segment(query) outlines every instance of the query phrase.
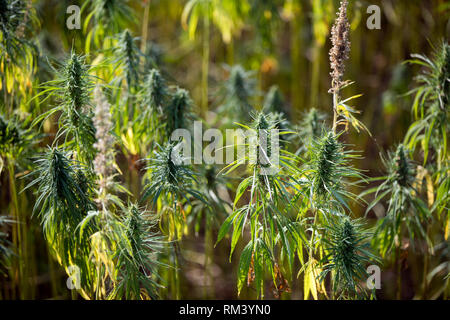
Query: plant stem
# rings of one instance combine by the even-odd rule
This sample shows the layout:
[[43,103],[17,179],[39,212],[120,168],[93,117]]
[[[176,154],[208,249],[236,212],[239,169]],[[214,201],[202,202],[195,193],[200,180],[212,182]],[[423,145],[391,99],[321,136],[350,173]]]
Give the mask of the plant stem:
[[13,242],[15,247],[18,251],[17,264],[18,262],[18,283],[20,286],[20,296],[23,300],[27,298],[28,286],[28,279],[25,271],[28,266],[27,261],[27,256],[26,234],[26,220],[22,221],[20,213],[18,200],[17,195],[17,190],[15,180],[15,175],[14,162],[12,157],[7,157],[7,163],[10,186],[10,192],[14,214],[13,215],[15,222],[13,226]]
[[312,262],[312,258],[314,251],[313,252],[314,241],[314,237],[315,233],[314,226],[315,226],[318,213],[317,211],[314,211],[314,217],[312,229],[312,232],[309,245],[309,249],[308,258],[309,262],[307,263],[311,263]]
[[[28,294],[28,299],[36,299],[36,284],[38,272],[38,268],[36,260],[36,244],[35,237],[36,235],[35,230],[30,221],[30,226],[28,223],[27,216],[24,217],[26,222],[23,226],[23,232],[25,243],[24,252],[26,252],[26,260],[25,269],[28,276],[28,285],[29,289]],[[21,210],[24,212],[30,212],[30,207],[28,199],[26,197],[22,197],[20,204],[21,204]],[[23,190],[25,187],[24,182],[26,181],[22,180],[19,187],[19,190]]]
[[396,252],[396,259],[397,285],[397,291],[396,298],[397,300],[401,300],[402,296],[402,290],[401,271],[401,261],[399,261],[400,257],[400,246],[398,246]]
[[174,263],[173,282],[172,293],[172,297],[177,300],[181,299],[180,298],[180,292],[179,271],[179,266],[178,255],[180,250],[178,246],[178,238],[179,236],[177,230],[176,221],[175,217],[177,208],[177,201],[174,201],[174,205],[173,210],[171,214],[171,221],[173,225],[174,235],[174,251],[173,255]]
[[147,0],[146,3],[144,11],[143,21],[142,28],[141,47],[141,49],[140,47],[142,53],[145,53],[147,44],[148,30],[149,20],[150,0]]
[[311,93],[310,106],[313,107],[317,107],[319,90],[320,82],[320,76],[319,78],[320,71],[320,67],[321,59],[320,61],[321,50],[321,46],[318,44],[316,44],[313,49],[314,54],[312,55],[314,56],[313,63],[311,79]]
[[303,103],[304,93],[304,86],[302,85],[301,74],[302,69],[301,60],[301,49],[302,45],[301,38],[301,27],[303,20],[303,15],[298,15],[296,14],[291,22],[291,60],[293,72],[292,71],[291,93],[293,109],[292,113],[294,114],[294,110],[300,111],[302,107]]
[[338,92],[334,91],[333,94],[333,129],[332,127],[333,133],[336,133],[337,124],[338,116],[337,112],[338,102]]
[[397,282],[397,292],[396,297],[397,301],[402,299],[402,266],[401,255],[402,235],[402,229],[400,224],[398,236],[399,240],[399,241],[398,245],[396,249],[396,258],[395,256],[396,262]]
[[174,298],[177,300],[181,299],[180,294],[180,289],[179,270],[179,263],[178,258],[179,250],[178,245],[175,241],[174,246],[174,264],[175,268],[174,275]]
[[209,64],[210,46],[209,42],[210,34],[210,25],[209,8],[209,4],[210,3],[206,2],[206,13],[204,16],[204,21],[203,26],[204,30],[203,35],[203,45],[202,68],[202,110],[202,114],[204,118],[208,110],[208,82]]
[[50,278],[52,297],[54,298],[58,296],[58,277],[55,268],[55,263],[53,262],[53,258],[51,254],[51,249],[48,245],[47,248],[47,254]]
[[[427,299],[428,283],[427,276],[428,272],[429,260],[429,251],[428,244],[429,243],[425,242],[424,262],[423,279],[423,295],[422,299],[425,300]],[[430,224],[428,224],[426,234],[427,240],[430,232]]]
[[[214,298],[214,279],[209,271],[208,267],[212,264],[214,251],[213,252],[212,233],[212,227],[210,222],[210,218],[206,215],[205,232],[205,258],[204,267],[205,273],[204,277],[205,299],[209,297],[206,295],[209,293],[207,287],[209,283],[212,289],[210,293],[211,295],[209,298]],[[208,280],[209,277],[209,281]]]

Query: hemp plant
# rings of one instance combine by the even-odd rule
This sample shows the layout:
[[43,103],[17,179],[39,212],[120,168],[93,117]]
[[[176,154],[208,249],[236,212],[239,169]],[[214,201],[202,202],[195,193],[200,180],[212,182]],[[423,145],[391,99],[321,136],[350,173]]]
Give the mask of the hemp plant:
[[256,93],[255,88],[256,83],[254,77],[254,72],[250,71],[246,71],[243,67],[239,65],[233,66],[225,66],[225,70],[229,72],[229,77],[218,90],[218,96],[221,102],[220,106],[218,108],[218,113],[224,115],[226,114],[228,118],[232,115],[228,121],[238,120],[239,121],[246,121],[250,120],[250,113],[253,109],[251,102]]
[[159,123],[162,119],[163,115],[163,110],[167,110],[167,106],[170,101],[171,96],[167,85],[159,70],[155,69],[151,69],[146,76],[141,89],[138,95],[139,109],[141,115],[139,121],[141,125],[140,132],[146,142],[151,139],[153,143],[162,143],[162,138],[161,136],[163,131]]
[[158,289],[162,287],[158,282],[161,280],[158,274],[158,268],[165,265],[157,260],[157,254],[163,250],[165,243],[164,238],[153,230],[157,222],[146,212],[141,210],[136,204],[130,204],[127,208],[123,220],[123,224],[126,230],[125,237],[119,243],[117,254],[117,271],[118,269],[117,282],[108,298],[115,299],[140,299],[144,298],[157,299],[159,296]]
[[8,235],[4,230],[8,224],[11,224],[16,222],[10,218],[6,216],[0,216],[0,277],[3,277],[7,272],[7,265],[10,263],[8,262],[13,253],[13,249],[11,248],[12,244],[8,241]]
[[201,100],[202,115],[205,116],[208,109],[208,81],[210,54],[210,36],[211,32],[210,27],[211,23],[215,25],[219,30],[225,44],[229,44],[232,40],[232,36],[238,32],[243,27],[243,23],[240,12],[245,11],[246,2],[238,2],[231,0],[190,0],[185,5],[182,13],[181,20],[183,28],[188,30],[189,38],[194,39],[199,20],[202,24],[202,102]]
[[[30,39],[33,32],[39,25],[35,10],[32,5],[31,1],[19,0],[0,0],[0,73],[2,80],[0,83],[0,89],[10,93],[14,90],[24,96],[30,91],[30,79],[36,64],[37,48]],[[11,100],[8,112],[12,112],[12,102]],[[12,94],[10,99],[14,99],[14,94]],[[5,94],[5,106],[7,103]]]
[[145,143],[140,143],[142,128],[146,126],[141,122],[139,103],[139,96],[142,85],[143,71],[142,69],[143,55],[137,45],[137,38],[134,38],[129,30],[125,29],[124,31],[114,35],[112,45],[105,52],[98,76],[105,80],[108,85],[109,94],[114,102],[112,112],[115,125],[114,126],[115,133],[121,140],[120,146],[127,159],[129,169],[125,174],[131,187],[129,188],[137,197],[140,192],[140,180],[137,173],[137,161],[142,153],[142,148],[145,147]]
[[205,232],[211,231],[216,227],[220,226],[223,217],[230,210],[230,204],[219,196],[220,193],[229,192],[231,187],[230,180],[220,174],[217,165],[210,165],[205,165],[199,168],[199,175],[202,179],[199,184],[203,194],[207,200],[207,202],[199,201],[193,201],[192,214],[188,216],[195,226],[195,232],[197,233],[200,228],[201,219],[204,218],[205,222]]
[[[233,162],[224,168],[226,174],[233,172],[238,166],[245,165],[251,174],[241,182],[237,189],[233,206],[233,211],[224,222],[219,232],[217,241],[222,240],[232,227],[230,259],[245,228],[249,228],[251,236],[240,256],[237,281],[238,295],[245,285],[249,286],[254,282],[257,298],[264,298],[264,284],[266,275],[272,278],[273,283],[279,294],[285,282],[281,269],[282,262],[280,256],[286,257],[289,271],[292,266],[294,252],[292,247],[293,243],[300,241],[303,235],[301,228],[290,220],[284,213],[292,197],[289,189],[295,188],[296,183],[293,179],[293,169],[296,165],[296,158],[284,150],[280,150],[280,164],[271,163],[272,152],[279,152],[278,148],[273,149],[270,139],[278,139],[280,134],[285,134],[274,130],[276,124],[265,113],[257,113],[254,117],[251,127],[240,124],[240,126],[252,132],[254,139],[245,142],[245,146],[255,146],[254,154],[247,154]],[[245,204],[240,205],[240,201],[247,192],[249,193]],[[271,175],[267,170],[273,170]]]
[[[89,0],[84,3],[82,10],[90,10],[84,22],[83,31],[86,35],[85,47],[85,51],[88,55],[90,53],[92,40],[96,48],[108,49],[114,44],[110,36],[114,35],[120,32],[133,21],[134,14],[129,0]],[[91,24],[91,30],[87,30]]]
[[183,164],[183,160],[178,153],[181,144],[168,143],[162,147],[161,146],[159,151],[155,151],[154,157],[145,160],[150,164],[145,168],[146,174],[146,184],[142,196],[142,201],[150,200],[153,207],[157,207],[158,214],[161,219],[167,219],[166,230],[170,239],[180,239],[185,228],[186,213],[183,208],[183,202],[190,202],[190,198],[192,198],[205,202],[204,196],[192,186],[197,183],[196,173],[188,166]]
[[[278,86],[273,85],[266,94],[263,105],[263,110],[267,113],[272,117],[277,129],[281,131],[288,131],[292,132],[290,123],[287,119],[286,106],[284,98]],[[292,138],[292,134],[288,135],[284,135],[280,136],[281,143],[284,144]]]
[[57,105],[40,115],[33,122],[33,126],[56,114],[60,114],[58,121],[59,129],[54,141],[58,142],[62,137],[64,142],[62,146],[70,149],[76,151],[76,156],[78,160],[88,165],[91,165],[95,152],[93,146],[95,142],[95,129],[92,119],[93,115],[90,95],[93,89],[95,77],[90,74],[92,67],[86,64],[83,56],[71,52],[71,56],[62,64],[58,70],[53,68],[56,76],[55,79],[44,83],[40,87],[41,91],[35,97],[35,99],[46,96],[42,102],[52,97],[56,99]]
[[0,174],[5,166],[9,169],[16,167],[14,166],[23,167],[27,164],[24,158],[28,156],[33,146],[37,141],[38,135],[29,128],[30,118],[21,119],[17,116],[13,116],[9,119],[0,114]]
[[285,103],[284,98],[278,86],[274,85],[270,87],[270,88],[266,95],[265,100],[264,98],[263,108],[265,112],[268,112],[285,114],[286,110],[286,107]]
[[379,186],[365,191],[360,196],[375,193],[375,199],[367,208],[367,212],[387,197],[388,201],[388,207],[386,211],[386,216],[378,221],[375,231],[373,241],[373,246],[378,249],[382,257],[395,248],[395,261],[397,265],[397,298],[401,299],[401,262],[399,261],[402,248],[403,238],[405,231],[409,234],[410,244],[414,249],[414,241],[421,238],[430,241],[422,224],[432,217],[426,203],[422,200],[415,187],[416,181],[416,170],[408,155],[408,151],[401,143],[397,148],[395,152],[390,152],[387,159],[383,159],[384,165],[387,172],[386,176],[370,179],[374,181],[383,181]]
[[133,38],[129,30],[125,30],[116,36],[116,43],[111,50],[112,60],[112,69],[109,75],[111,85],[114,89],[116,101],[114,112],[116,134],[120,136],[125,135],[124,132],[127,132],[126,138],[129,138],[128,129],[134,137],[136,130],[132,124],[137,117],[136,106],[136,95],[139,90],[142,76],[142,71],[140,71],[142,54],[136,44],[136,38]]
[[412,91],[415,95],[414,103],[412,107],[412,112],[416,121],[410,126],[404,142],[410,149],[414,150],[419,143],[423,153],[423,161],[425,165],[429,157],[429,150],[434,150],[433,160],[440,167],[443,163],[448,160],[447,154],[448,150],[448,143],[447,139],[449,132],[448,123],[449,119],[450,91],[450,46],[446,41],[442,41],[435,49],[434,57],[430,59],[426,56],[415,54],[411,56],[415,59],[408,62],[419,65],[426,68],[424,72],[416,77],[419,86]]
[[[366,127],[353,116],[354,110],[345,104],[354,97],[342,100],[339,93],[347,84],[343,79],[346,61],[350,52],[349,25],[346,11],[348,2],[344,0],[341,4],[337,18],[331,32],[332,49],[330,50],[331,74],[332,79],[330,92],[333,96],[333,125],[332,130],[323,129],[319,139],[307,142],[307,161],[299,174],[305,177],[300,183],[300,187],[305,197],[299,213],[301,218],[309,213],[313,215],[312,222],[308,222],[308,228],[311,232],[308,248],[308,261],[301,269],[305,271],[304,278],[304,287],[305,299],[311,293],[314,299],[318,299],[318,292],[322,292],[327,296],[324,281],[327,274],[331,272],[332,291],[333,295],[337,293],[343,294],[354,293],[360,289],[355,283],[363,277],[361,264],[369,261],[365,258],[366,253],[356,249],[360,239],[364,238],[363,233],[355,228],[356,222],[350,222],[348,215],[351,210],[349,201],[355,202],[358,198],[348,188],[358,185],[360,181],[365,179],[361,172],[353,166],[352,161],[361,158],[358,154],[348,149],[339,139],[345,131],[337,132],[337,126],[344,123],[346,131],[349,122],[358,130]],[[305,119],[311,125],[305,130],[311,130],[311,134],[316,133],[318,116],[312,112],[312,119]],[[339,261],[341,254],[349,255],[356,264],[352,264],[348,261]],[[351,233],[354,238],[346,239]]]
[[145,299],[149,298],[154,299],[158,297],[159,281],[157,270],[161,264],[154,259],[160,245],[164,243],[159,235],[151,230],[153,225],[147,217],[147,213],[136,205],[131,203],[125,204],[119,196],[124,194],[130,195],[129,191],[118,183],[117,177],[121,174],[115,161],[115,148],[116,140],[112,133],[113,125],[111,114],[111,106],[98,86],[94,91],[94,101],[96,106],[94,120],[94,124],[96,128],[96,142],[94,146],[97,152],[94,161],[94,166],[96,177],[95,201],[97,209],[89,212],[80,224],[80,232],[84,232],[84,228],[91,223],[95,224],[98,228],[90,237],[90,259],[96,270],[93,292],[96,299]]
[[27,175],[35,179],[27,185],[27,189],[36,186],[38,196],[33,210],[38,216],[43,227],[44,235],[53,253],[59,262],[70,276],[70,268],[74,265],[80,269],[80,286],[79,291],[83,297],[88,298],[92,288],[94,274],[89,257],[90,250],[89,237],[96,229],[95,224],[87,224],[84,228],[84,232],[80,232],[79,226],[88,212],[95,209],[95,205],[90,196],[93,187],[91,182],[86,176],[86,167],[74,160],[69,152],[55,147],[49,147],[46,153],[35,160],[36,169]]
[[333,297],[340,299],[359,299],[368,297],[361,283],[367,279],[368,275],[364,266],[369,263],[379,262],[379,259],[371,252],[369,239],[371,234],[366,231],[362,228],[363,224],[360,220],[351,220],[347,217],[340,217],[337,219],[332,219],[330,224],[326,228],[324,236],[322,239],[325,245],[325,253],[323,271],[319,274],[319,279],[323,281],[328,274],[331,273],[332,279],[332,289]]
[[[13,245],[8,239],[9,235],[8,230],[9,225],[13,225],[16,222],[8,216],[0,215],[0,279],[5,284],[10,277],[14,278],[14,271],[11,269],[14,267],[13,260],[16,254],[16,250]],[[5,290],[0,290],[0,298],[4,299],[8,293],[5,287]],[[12,284],[14,286],[16,285],[13,281]]]
[[111,106],[98,85],[94,90],[94,97],[93,102],[95,106],[95,112],[93,118],[93,123],[95,127],[95,135],[96,141],[93,146],[96,152],[93,162],[95,188],[91,196],[95,204],[95,208],[88,212],[79,225],[80,234],[85,232],[85,227],[94,224],[99,227],[90,236],[90,259],[96,271],[95,278],[93,282],[93,296],[96,299],[106,298],[110,296],[111,288],[117,280],[116,269],[117,264],[115,259],[116,251],[124,249],[117,244],[121,241],[127,241],[125,228],[121,222],[117,211],[124,211],[125,209],[121,199],[114,193],[119,192],[128,192],[117,183],[115,179],[119,174],[115,160],[115,146],[116,142],[114,136],[112,135],[113,125],[111,117]]
[[351,163],[352,160],[361,158],[358,154],[350,150],[346,150],[344,145],[337,140],[342,133],[337,135],[332,132],[325,133],[317,140],[313,142],[309,150],[309,161],[306,166],[304,173],[308,181],[306,185],[307,193],[309,196],[310,205],[320,208],[326,207],[329,213],[337,213],[333,210],[338,210],[341,208],[349,209],[348,200],[356,197],[346,189],[349,185],[358,183],[350,181],[363,178],[360,172]]
[[[210,164],[199,167],[199,176],[201,179],[198,184],[199,190],[205,197],[206,202],[194,199],[191,203],[193,208],[187,218],[188,224],[192,225],[196,236],[197,236],[203,227],[204,233],[204,241],[205,251],[204,268],[205,294],[207,294],[206,288],[210,282],[209,287],[215,280],[209,268],[214,263],[214,242],[213,235],[215,231],[219,230],[221,224],[230,212],[232,208],[229,202],[222,198],[225,193],[227,198],[232,189],[232,185],[228,179],[219,173],[219,169],[216,165]],[[214,296],[214,291],[209,294]]]
[[[28,218],[24,211],[18,196],[18,189],[21,188],[17,186],[16,174],[21,171],[29,168],[29,164],[27,158],[30,154],[39,137],[28,127],[30,121],[29,118],[20,120],[18,116],[14,116],[9,119],[5,118],[0,113],[0,174],[5,166],[8,175],[9,189],[9,195],[11,200],[10,215],[17,223],[12,224],[12,242],[17,251],[13,259],[14,268],[18,269],[18,278],[17,280],[21,287],[21,295],[23,298],[27,297],[29,284],[28,277],[29,269],[23,266],[30,264],[29,257],[29,248],[30,244],[29,237],[29,225]],[[14,286],[17,279],[13,276]]]
[[314,141],[321,137],[326,128],[327,115],[323,112],[315,108],[310,108],[307,112],[303,113],[301,122],[296,126],[297,137],[296,138],[301,141],[297,144],[295,144],[299,146],[296,152],[297,155],[303,154],[307,154],[308,148]]
[[114,63],[119,75],[117,80],[119,84],[124,80],[126,84],[126,91],[130,94],[136,91],[140,81],[141,75],[140,67],[141,57],[143,56],[135,42],[138,39],[133,37],[128,29],[118,35],[117,46],[113,49],[115,58]]
[[165,52],[164,48],[157,43],[152,41],[145,42],[141,38],[141,46],[144,42],[145,46],[145,49],[140,48],[144,55],[144,70],[150,70],[156,68],[163,69],[164,65],[165,56]]
[[193,102],[187,90],[178,87],[174,87],[171,95],[170,102],[166,104],[165,108],[163,111],[164,117],[163,115],[164,131],[166,132],[165,141],[170,141],[170,136],[175,130],[180,129],[189,129],[190,123],[195,117],[192,111],[193,106]]
[[351,45],[350,40],[350,26],[347,15],[348,0],[343,0],[340,4],[338,16],[331,30],[331,37],[332,47],[329,52],[331,69],[332,70],[330,74],[332,79],[331,86],[329,91],[333,96],[333,131],[336,132],[337,126],[343,124],[347,128],[349,123],[358,131],[361,129],[368,131],[364,124],[359,121],[355,116],[359,112],[352,107],[348,105],[348,102],[361,96],[362,95],[357,95],[344,99],[341,96],[341,91],[353,83],[343,79],[345,70],[345,63],[349,58],[350,49]]
[[145,169],[146,173],[145,175],[146,183],[142,195],[142,201],[150,200],[153,209],[156,211],[160,226],[161,231],[168,236],[169,241],[174,240],[174,248],[175,250],[169,259],[171,259],[170,265],[173,265],[172,282],[172,294],[173,298],[179,298],[180,292],[179,267],[179,253],[178,242],[187,230],[186,216],[189,214],[189,208],[185,208],[185,204],[191,204],[193,200],[201,201],[207,203],[205,198],[194,186],[197,182],[196,173],[188,166],[183,164],[183,160],[178,153],[182,142],[180,144],[168,143],[159,150],[154,152],[154,157],[146,159],[149,164]]
[[[445,229],[444,237],[439,240],[443,242],[434,247],[439,247],[446,244],[448,240],[448,233],[450,222],[448,210],[450,186],[449,168],[450,164],[448,150],[448,139],[449,129],[448,125],[450,97],[450,46],[446,40],[442,40],[434,49],[434,55],[431,59],[423,55],[412,55],[413,59],[409,62],[423,67],[424,71],[415,78],[419,86],[411,92],[416,94],[411,111],[415,120],[410,126],[403,142],[413,151],[419,149],[423,158],[423,166],[418,175],[423,173],[426,183],[428,205],[431,216],[441,223],[440,228]],[[428,269],[431,262],[430,256],[435,252],[432,243],[427,243],[424,255],[424,272],[422,288],[423,298],[427,298],[429,283],[429,279],[433,274],[428,275]],[[434,224],[427,220],[426,236],[427,240]],[[419,188],[423,181],[417,181]],[[449,281],[445,281],[447,288]]]
[[[303,197],[299,212],[299,218],[306,218],[306,228],[311,231],[308,246],[308,260],[303,267],[304,272],[305,292],[306,298],[311,293],[316,300],[318,296],[318,290],[326,294],[324,286],[319,282],[323,282],[324,278],[319,276],[326,251],[324,246],[326,235],[323,231],[330,228],[335,220],[345,218],[350,210],[350,201],[356,201],[356,196],[347,188],[358,185],[358,181],[364,179],[360,171],[352,165],[352,161],[361,157],[353,151],[346,150],[345,145],[338,141],[340,134],[336,135],[331,130],[328,132],[324,131],[320,138],[308,145],[307,161],[300,170],[299,188]],[[308,213],[313,215],[308,218]]]

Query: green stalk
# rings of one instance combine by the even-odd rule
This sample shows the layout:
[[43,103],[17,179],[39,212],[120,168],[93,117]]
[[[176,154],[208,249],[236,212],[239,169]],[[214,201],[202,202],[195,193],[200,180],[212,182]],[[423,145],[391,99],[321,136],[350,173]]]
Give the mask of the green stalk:
[[174,208],[173,208],[171,220],[174,225],[174,240],[175,238],[174,247],[174,252],[173,256],[174,262],[173,283],[172,290],[172,297],[177,300],[181,299],[180,298],[180,293],[179,272],[179,266],[178,255],[180,250],[179,249],[177,241],[178,241],[178,236],[177,227],[175,224],[175,215],[177,207],[177,201],[174,201]]
[[401,255],[402,235],[402,231],[401,224],[400,224],[398,236],[399,236],[399,241],[398,245],[396,249],[395,259],[397,276],[397,288],[396,299],[401,301],[402,297],[402,273],[401,275],[402,269],[402,262],[399,260]]
[[147,44],[148,33],[149,17],[150,4],[150,0],[148,0],[147,2],[146,0],[146,5],[144,11],[142,28],[141,47],[141,52],[145,53]]
[[[27,216],[25,216],[25,220],[24,229],[22,233],[25,239],[25,249],[27,262],[25,265],[25,270],[27,271],[28,279],[29,292],[28,293],[28,299],[36,299],[36,289],[38,272],[38,268],[36,258],[36,243],[35,239],[36,235],[35,230],[32,226],[28,226]],[[30,208],[28,199],[24,196],[21,201],[22,212],[29,212],[33,209]],[[20,183],[19,190],[23,190],[25,187],[25,182],[23,179]]]
[[26,220],[22,221],[19,206],[17,195],[17,190],[15,180],[15,171],[13,159],[10,157],[7,158],[7,164],[9,177],[11,198],[12,202],[13,211],[14,211],[13,217],[16,222],[13,226],[13,242],[15,247],[18,251],[17,263],[18,261],[18,283],[20,286],[20,298],[25,299],[29,297],[27,295],[28,291],[28,280],[26,272],[26,268],[28,267],[27,255],[26,234]]
[[[204,291],[205,299],[208,298],[207,294],[210,293],[212,295],[208,297],[213,299],[215,294],[214,289],[214,279],[210,272],[208,268],[210,264],[212,264],[213,260],[213,256],[214,252],[213,251],[212,228],[210,221],[209,220],[208,215],[205,220],[206,221],[205,226],[205,255],[204,268],[205,272],[204,277],[204,286],[205,290]],[[209,277],[210,282],[212,290],[208,292],[207,288],[208,278]]]
[[401,262],[399,261],[398,260],[400,256],[400,247],[399,245],[396,249],[396,253],[395,257],[396,261],[397,282],[397,289],[396,298],[397,300],[401,300],[402,295],[401,291],[402,291],[401,270]]
[[71,289],[71,299],[73,300],[77,300],[78,298],[77,290],[73,289],[72,291]]
[[[314,239],[315,232],[314,228],[312,228],[312,232],[309,244],[309,251],[308,256],[309,262],[307,263],[311,263],[311,261],[314,251],[313,253]],[[316,225],[316,221],[318,213],[317,210],[314,214],[313,227]]]
[[201,111],[204,118],[208,110],[208,80],[209,66],[210,46],[209,42],[210,34],[210,25],[209,8],[209,4],[210,3],[206,2],[206,12],[204,15],[204,21],[203,26],[204,30],[203,35],[203,44],[202,67],[202,99],[201,103],[202,109]]
[[320,82],[320,65],[321,61],[320,57],[321,53],[321,46],[317,44],[314,47],[314,54],[312,71],[311,80],[311,95],[310,106],[313,107],[317,107],[319,90]]
[[128,185],[130,186],[130,190],[133,195],[137,198],[139,197],[140,191],[140,178],[138,170],[139,169],[135,169],[135,160],[137,157],[137,155],[130,154],[128,157]]
[[332,127],[333,133],[336,133],[337,124],[338,116],[337,112],[338,102],[338,92],[333,92],[333,129]]
[[[427,278],[429,263],[429,250],[427,242],[426,242],[425,246],[424,259],[423,281],[423,295],[422,299],[425,300],[427,299],[428,283]],[[427,237],[428,238],[430,231],[430,224],[428,224],[426,233]]]
[[176,300],[177,300],[181,299],[180,294],[180,289],[179,270],[179,263],[178,258],[179,250],[178,245],[175,241],[174,246],[174,257],[173,255],[174,260],[174,264],[175,268],[174,273],[174,285],[173,289],[174,291],[173,295]]
[[301,78],[301,40],[300,35],[301,21],[301,15],[293,18],[291,22],[291,44],[292,48],[291,52],[292,68],[293,69],[291,87],[293,110],[301,110],[302,106],[303,92],[303,88],[300,84],[302,83]]
[[58,293],[58,277],[55,269],[55,265],[53,261],[53,258],[51,254],[51,249],[48,245],[47,248],[47,254],[49,270],[51,287],[52,296],[53,298],[57,297]]

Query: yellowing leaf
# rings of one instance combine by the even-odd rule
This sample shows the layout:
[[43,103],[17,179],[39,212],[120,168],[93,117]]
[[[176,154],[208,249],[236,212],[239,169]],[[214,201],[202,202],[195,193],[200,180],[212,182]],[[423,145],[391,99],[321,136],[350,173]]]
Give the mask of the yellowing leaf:
[[10,93],[11,93],[13,86],[14,82],[14,78],[10,71],[8,73],[9,69],[7,69],[6,76],[6,84],[7,92]]
[[445,240],[448,240],[450,232],[450,214],[448,214],[447,223],[446,221],[445,236]]
[[427,173],[425,177],[426,178],[427,192],[428,204],[431,208],[434,202],[434,189],[432,180],[431,176]]
[[319,271],[317,267],[317,262],[315,259],[311,259],[308,263],[304,276],[304,297],[306,301],[309,297],[310,292],[314,300],[318,300],[318,282],[317,277],[319,273]]
[[136,145],[134,141],[134,135],[133,131],[131,127],[129,127],[125,136],[123,133],[121,136],[122,141],[124,145],[131,154],[134,155],[138,154],[137,146]]

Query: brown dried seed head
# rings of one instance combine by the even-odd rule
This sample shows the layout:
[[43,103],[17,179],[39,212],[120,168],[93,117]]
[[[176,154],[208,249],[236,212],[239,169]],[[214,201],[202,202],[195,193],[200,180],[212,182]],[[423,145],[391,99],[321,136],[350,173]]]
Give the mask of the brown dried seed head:
[[349,58],[350,48],[350,42],[349,38],[350,32],[350,26],[347,16],[348,0],[343,0],[340,5],[339,11],[337,14],[338,17],[333,26],[331,32],[332,47],[329,53],[332,72],[330,74],[332,78],[332,84],[330,92],[335,93],[343,86],[343,77],[345,70],[345,61]]
[[96,129],[96,137],[97,141],[94,145],[98,152],[94,161],[94,169],[100,175],[99,184],[99,189],[105,190],[109,182],[112,171],[112,166],[114,162],[114,138],[110,132],[112,129],[113,125],[111,117],[110,105],[99,87],[96,87],[94,91],[95,113],[93,121]]

